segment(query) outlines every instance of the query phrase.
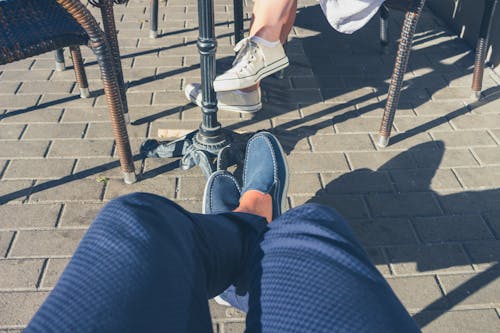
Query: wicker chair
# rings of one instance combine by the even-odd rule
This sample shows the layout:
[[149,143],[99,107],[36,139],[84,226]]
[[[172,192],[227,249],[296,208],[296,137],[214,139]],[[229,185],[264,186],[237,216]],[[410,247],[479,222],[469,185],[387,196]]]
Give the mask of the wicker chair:
[[[383,117],[379,132],[379,137],[377,143],[380,147],[386,147],[389,143],[390,135],[402,87],[404,75],[406,71],[413,39],[418,21],[425,4],[425,0],[386,0],[380,10],[380,39],[383,52],[387,54],[387,45],[389,44],[388,29],[389,9],[394,9],[406,12],[391,81],[389,89]],[[485,5],[478,42],[477,43],[472,86],[472,98],[478,100],[481,95],[483,77],[487,48],[488,50],[489,37],[495,10],[499,0],[485,0]]]
[[[120,85],[120,76],[123,83],[113,12],[113,0],[95,0],[89,1],[94,5],[99,6],[103,15],[103,24],[105,32],[100,29],[98,23],[86,7],[78,0],[8,0],[0,2],[0,65],[13,62],[65,47],[70,47],[75,65],[77,80],[81,87],[85,77],[79,77],[78,72],[84,74],[79,45],[87,45],[93,50],[99,65],[112,126],[125,183],[132,183],[136,180],[131,150],[124,115],[126,110],[124,85]],[[117,4],[127,0],[115,0]]]
[[[235,43],[237,43],[243,38],[244,32],[243,19],[244,21],[243,12],[243,0],[233,0],[234,23],[235,39]],[[158,38],[158,14],[159,0],[151,0],[150,11],[150,38]]]

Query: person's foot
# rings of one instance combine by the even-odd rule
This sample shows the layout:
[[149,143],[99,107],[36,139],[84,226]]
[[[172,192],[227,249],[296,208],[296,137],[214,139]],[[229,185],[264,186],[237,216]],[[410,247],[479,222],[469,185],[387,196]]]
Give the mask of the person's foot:
[[[219,92],[217,94],[218,109],[223,110],[244,113],[253,113],[258,111],[262,108],[261,99],[261,92],[259,87],[256,90],[245,92],[238,90]],[[191,83],[186,86],[185,90],[185,94],[188,100],[202,108],[202,96],[201,85],[198,83]]]
[[264,78],[288,66],[289,62],[282,45],[278,42],[268,42],[259,38],[247,37],[239,42],[234,49],[238,53],[233,63],[233,67],[223,74],[216,77],[214,81],[214,90],[217,92],[241,89],[255,85]]
[[241,189],[237,181],[233,175],[223,169],[212,174],[211,175],[208,180],[205,187],[203,199],[202,214],[214,214],[230,212],[234,210],[238,207],[241,193]]
[[269,222],[281,215],[286,208],[286,202],[289,179],[289,173],[285,154],[277,138],[269,132],[258,132],[248,141],[246,149],[246,154],[244,163],[242,196],[238,210],[245,204],[245,198],[250,197],[255,203],[255,196],[260,203],[256,206],[264,207],[266,202],[270,202],[272,207],[268,207],[269,211],[262,214],[270,217]]

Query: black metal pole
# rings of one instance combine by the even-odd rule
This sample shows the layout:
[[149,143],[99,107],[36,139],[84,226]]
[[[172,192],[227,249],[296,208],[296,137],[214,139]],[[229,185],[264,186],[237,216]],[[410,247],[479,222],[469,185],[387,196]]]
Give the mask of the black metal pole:
[[197,44],[200,55],[201,78],[202,96],[202,120],[197,137],[198,141],[202,144],[213,144],[221,141],[221,134],[222,136],[221,126],[217,119],[217,99],[216,94],[213,88],[213,80],[215,79],[216,71],[215,52],[216,54],[217,44],[215,36],[214,17],[214,9],[213,0],[198,0],[199,35]]
[[243,20],[244,22],[243,7],[243,0],[233,0],[234,25],[235,44],[236,43],[243,39],[244,35],[244,27]]
[[54,51],[55,62],[55,67],[56,71],[64,71],[65,69],[64,48],[61,48]]
[[149,37],[152,38],[157,38],[158,34],[158,13],[159,1],[157,0],[151,0],[150,7],[150,30]]
[[494,15],[496,8],[498,4],[498,0],[486,0],[478,39],[476,49],[476,53],[474,69],[472,88],[473,94],[473,98],[479,99],[481,93],[485,62],[487,54],[488,47],[490,34]]
[[388,54],[389,34],[389,9],[383,4],[380,8],[380,42],[383,55],[384,54]]

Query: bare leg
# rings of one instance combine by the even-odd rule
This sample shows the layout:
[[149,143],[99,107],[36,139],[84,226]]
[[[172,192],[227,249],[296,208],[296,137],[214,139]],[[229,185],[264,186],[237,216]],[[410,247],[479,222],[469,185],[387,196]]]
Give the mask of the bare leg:
[[[293,26],[295,20],[297,7],[297,0],[256,0],[254,5],[250,28],[250,36],[257,36],[270,41],[275,41],[279,39],[283,45],[286,41],[288,36]],[[255,91],[259,87],[259,83],[255,85],[241,90],[245,92]]]

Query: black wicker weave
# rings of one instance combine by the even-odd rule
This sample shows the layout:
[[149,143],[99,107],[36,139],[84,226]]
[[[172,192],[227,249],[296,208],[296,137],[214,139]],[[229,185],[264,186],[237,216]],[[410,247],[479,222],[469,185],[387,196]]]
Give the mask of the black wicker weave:
[[[106,36],[88,9],[78,0],[5,0],[0,2],[0,65],[20,60],[69,46],[74,58],[81,59],[74,64],[79,84],[87,79],[78,74],[84,72],[78,45],[87,45],[93,50],[99,65],[115,139],[125,182],[131,183],[136,181],[133,162],[124,114],[126,102],[123,87],[123,78],[119,61],[118,45],[113,17],[105,17],[112,14],[113,0],[93,0],[92,3],[101,7],[103,15],[103,25],[106,31],[115,33]],[[114,2],[121,3],[125,0],[115,0]]]

